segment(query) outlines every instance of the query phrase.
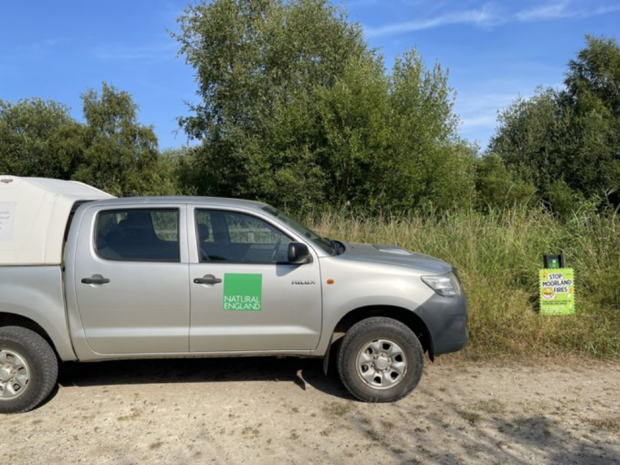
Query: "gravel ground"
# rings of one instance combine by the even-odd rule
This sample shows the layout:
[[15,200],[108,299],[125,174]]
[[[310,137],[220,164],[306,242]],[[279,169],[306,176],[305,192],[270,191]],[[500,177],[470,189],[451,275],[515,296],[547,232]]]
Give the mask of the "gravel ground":
[[42,463],[222,463],[379,464],[400,463],[449,464],[463,463],[620,464],[620,364],[576,363],[524,365],[465,362],[447,358],[428,366],[420,386],[411,396],[397,403],[369,405],[351,400],[333,373],[325,378],[319,360],[258,359],[165,360],[63,365],[60,387],[46,404],[29,414],[0,416],[0,456],[3,464]]

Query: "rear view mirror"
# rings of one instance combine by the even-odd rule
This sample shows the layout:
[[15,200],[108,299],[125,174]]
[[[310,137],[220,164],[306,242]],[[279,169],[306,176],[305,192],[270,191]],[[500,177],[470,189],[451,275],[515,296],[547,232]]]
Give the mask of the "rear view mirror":
[[305,244],[297,242],[291,242],[288,247],[288,262],[295,264],[303,264],[309,262],[311,258],[310,252],[308,246]]

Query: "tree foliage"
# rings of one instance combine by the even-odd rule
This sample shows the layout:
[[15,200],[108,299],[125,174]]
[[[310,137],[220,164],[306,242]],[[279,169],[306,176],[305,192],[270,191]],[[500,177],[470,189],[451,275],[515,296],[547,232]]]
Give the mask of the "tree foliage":
[[529,206],[536,204],[539,199],[534,185],[517,175],[515,171],[507,167],[503,160],[497,154],[491,153],[476,160],[476,182],[477,204],[478,208],[484,211],[499,207],[500,209]]
[[453,112],[454,93],[448,83],[448,73],[438,64],[428,68],[415,48],[397,57],[391,70],[386,69],[381,55],[367,46],[360,25],[349,21],[344,12],[325,0],[213,0],[188,7],[179,19],[180,33],[175,36],[188,63],[195,69],[198,98],[180,124],[197,145],[160,153],[153,129],[138,122],[138,108],[129,94],[104,83],[100,91],[89,90],[82,95],[84,122],[74,120],[65,105],[35,98],[11,103],[0,100],[0,173],[81,180],[117,195],[153,195],[185,193],[252,198],[293,209],[349,206],[367,213],[400,213],[422,208],[444,209],[475,206],[483,210],[544,202],[562,217],[576,209],[595,209],[605,204],[620,205],[620,47],[614,39],[586,37],[586,46],[569,62],[563,89],[539,88],[531,99],[520,98],[499,115],[499,127],[484,156],[457,135],[459,121]]
[[191,116],[181,119],[182,126],[190,136],[201,141],[185,168],[191,173],[184,176],[202,194],[260,198],[275,204],[296,208],[332,204],[348,204],[369,210],[409,210],[420,205],[432,205],[442,208],[469,204],[473,196],[473,162],[470,148],[456,136],[457,120],[452,111],[453,93],[447,82],[447,73],[438,65],[428,71],[415,49],[397,59],[391,74],[386,73],[382,58],[364,42],[361,27],[348,21],[344,13],[324,0],[216,0],[189,7],[180,18],[181,32],[175,36],[187,61],[196,71],[199,101],[191,107]]
[[156,137],[152,128],[141,125],[137,119],[137,107],[127,92],[120,91],[104,83],[100,94],[91,89],[82,95],[85,124],[71,118],[68,107],[55,102],[38,99],[21,100],[14,104],[0,100],[0,172],[16,175],[80,180],[116,195],[133,194],[167,194],[177,192],[171,165],[167,160],[159,156]]
[[82,95],[85,121],[85,136],[87,148],[84,153],[84,161],[72,177],[116,195],[131,194],[155,194],[165,192],[169,187],[169,180],[159,178],[157,171],[159,154],[156,137],[153,128],[141,125],[137,119],[137,106],[127,92],[120,91],[104,83],[100,94],[92,89]]
[[617,206],[620,201],[620,48],[614,39],[587,37],[587,44],[569,64],[565,82],[565,88],[561,90],[540,89],[532,99],[519,99],[500,115],[500,128],[490,144],[489,152],[497,153],[509,168],[536,186],[545,200],[558,212],[568,212],[578,204],[606,199]]
[[69,179],[79,164],[85,147],[82,127],[70,116],[68,107],[55,102],[34,98],[12,103],[0,100],[0,173],[8,173],[20,176],[49,177],[61,179]]

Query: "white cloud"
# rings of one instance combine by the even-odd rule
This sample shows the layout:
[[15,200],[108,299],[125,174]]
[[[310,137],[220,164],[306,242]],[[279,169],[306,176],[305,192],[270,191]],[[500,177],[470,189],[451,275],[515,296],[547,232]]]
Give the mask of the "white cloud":
[[548,20],[562,18],[566,17],[572,13],[567,8],[569,1],[563,1],[561,2],[539,6],[531,9],[519,11],[515,16],[518,21],[525,22],[543,20]]
[[492,23],[495,17],[485,9],[479,10],[468,10],[460,12],[443,15],[432,18],[407,22],[389,24],[385,26],[374,28],[366,27],[365,32],[367,37],[375,37],[434,28],[446,25],[455,24],[469,24],[480,25]]
[[118,60],[127,60],[144,59],[163,60],[175,58],[178,45],[171,38],[170,41],[148,45],[143,45],[131,46],[120,44],[114,44],[99,46],[92,50],[92,54],[96,57],[101,59]]
[[65,43],[70,40],[67,38],[49,38],[34,42],[34,43],[30,44],[30,51],[36,53],[41,53],[56,47]]
[[587,4],[586,6],[581,6],[568,0],[563,1],[549,4],[518,12],[515,17],[518,21],[525,22],[540,21],[569,18],[584,18],[602,15],[615,12],[620,11],[620,4],[596,5]]
[[350,6],[371,5],[376,4],[380,1],[378,0],[351,0],[343,2],[346,6]]
[[468,95],[458,96],[455,103],[455,112],[460,115],[461,121],[461,129],[492,129],[496,127],[498,110],[506,107],[519,97],[519,94],[509,93],[490,93],[486,94],[476,93],[469,93]]
[[449,25],[460,24],[467,24],[479,27],[495,26],[512,22],[523,22],[546,21],[571,18],[583,18],[602,15],[614,12],[620,11],[620,3],[608,4],[600,3],[593,5],[589,2],[585,3],[578,0],[555,0],[535,7],[511,12],[501,9],[498,2],[497,8],[494,3],[486,3],[482,9],[472,9],[448,13],[441,15],[408,21],[389,24],[377,27],[365,27],[366,36],[370,38],[428,29]]

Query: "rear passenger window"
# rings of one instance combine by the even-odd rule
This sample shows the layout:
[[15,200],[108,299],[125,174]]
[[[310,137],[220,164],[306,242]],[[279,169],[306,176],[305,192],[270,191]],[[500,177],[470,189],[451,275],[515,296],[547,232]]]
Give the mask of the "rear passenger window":
[[175,209],[128,209],[126,210],[108,210],[100,212],[97,217],[95,236],[95,243],[97,254],[102,258],[107,260],[132,261],[180,262],[179,235],[179,211]]

